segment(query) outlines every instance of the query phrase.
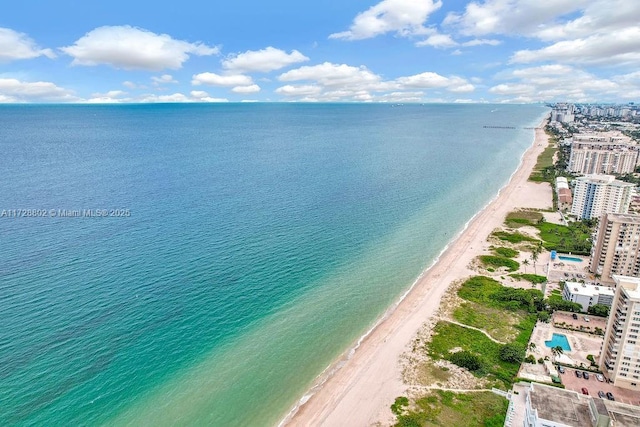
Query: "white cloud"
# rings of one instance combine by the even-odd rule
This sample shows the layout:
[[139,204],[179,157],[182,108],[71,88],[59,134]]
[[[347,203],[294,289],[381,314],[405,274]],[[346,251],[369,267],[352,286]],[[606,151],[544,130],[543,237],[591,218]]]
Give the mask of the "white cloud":
[[193,102],[193,99],[190,98],[181,93],[176,93],[169,95],[158,95],[152,94],[146,95],[139,99],[139,102],[152,103],[176,103]]
[[384,0],[355,17],[353,22],[348,31],[331,34],[328,38],[352,40],[365,39],[392,32],[404,37],[419,34],[424,34],[430,31],[423,26],[430,14],[439,9],[442,5],[441,0]]
[[588,4],[594,0],[555,0],[551,1],[529,0],[486,0],[482,2],[471,2],[467,4],[464,13],[449,13],[443,23],[457,28],[464,35],[480,36],[490,34],[508,34],[533,35],[545,25],[563,15],[580,10],[584,6]]
[[193,85],[198,85],[205,84],[203,85],[223,86],[227,87],[234,86],[248,86],[253,84],[252,77],[240,74],[232,75],[221,75],[209,72],[193,75],[192,82]]
[[344,64],[336,64],[325,62],[325,63],[313,66],[304,66],[281,74],[278,78],[281,81],[286,82],[310,80],[315,81],[324,86],[329,87],[351,85],[352,87],[359,86],[371,87],[377,85],[381,80],[380,76],[373,73],[364,66],[358,67],[351,66]]
[[136,84],[130,81],[125,81],[121,84],[126,87],[130,89],[134,89],[138,86]]
[[199,42],[193,43],[174,39],[166,34],[157,34],[150,31],[129,26],[103,26],[95,29],[86,34],[71,46],[63,47],[59,49],[74,58],[72,65],[80,65],[93,66],[101,64],[106,64],[116,68],[120,68],[130,70],[135,69],[155,71],[166,69],[179,69],[188,60],[190,55],[205,56],[218,54],[220,50],[216,47],[211,47]]
[[0,27],[0,62],[7,62],[15,60],[28,59],[35,58],[41,56],[45,56],[49,58],[55,58],[55,55],[51,49],[42,49],[31,39],[25,33],[20,33],[10,29]]
[[622,99],[634,99],[633,93],[638,94],[637,83],[625,79],[625,75],[609,79],[601,78],[593,74],[567,65],[553,64],[512,70],[500,73],[495,78],[505,81],[490,88],[489,92],[500,97],[502,101],[519,102],[569,101],[574,102],[603,102]]
[[178,81],[173,78],[174,77],[168,74],[165,74],[158,77],[159,76],[152,76],[151,79],[155,85],[168,84],[178,83]]
[[522,50],[515,53],[511,59],[511,63],[527,63],[543,61],[554,61],[579,64],[614,65],[637,64],[640,59],[640,26],[617,30],[604,34],[597,34],[589,37],[563,41],[558,42],[538,50]]
[[310,59],[295,49],[288,54],[282,50],[270,46],[266,48],[258,51],[249,51],[231,56],[224,60],[222,64],[225,69],[240,73],[245,72],[267,72],[280,69],[296,63],[304,62]]
[[485,45],[496,46],[502,43],[500,40],[492,39],[474,39],[469,41],[462,43],[463,46],[467,46],[470,47],[474,46]]
[[72,91],[59,87],[53,83],[41,81],[35,82],[26,82],[11,78],[0,78],[0,97],[6,102],[75,102],[81,100],[74,95]]
[[322,91],[322,87],[315,85],[299,85],[295,86],[291,85],[287,85],[280,87],[275,90],[276,93],[282,95],[289,97],[310,96],[319,95]]
[[228,99],[224,98],[216,98],[210,97],[208,93],[204,91],[198,91],[191,91],[190,93],[192,100],[196,101],[197,102],[228,102]]
[[459,44],[453,40],[450,35],[444,34],[438,34],[440,33],[431,35],[426,39],[422,41],[416,43],[416,46],[431,46],[437,48],[447,48],[454,47]]
[[253,93],[259,92],[261,89],[258,85],[254,84],[253,85],[243,86],[237,86],[233,88],[232,87],[232,92],[244,94]]
[[441,75],[433,72],[425,72],[420,74],[398,78],[396,81],[402,88],[420,88],[424,89],[443,88],[451,92],[462,93],[475,91],[475,86],[466,80],[460,77],[455,76],[447,77]]

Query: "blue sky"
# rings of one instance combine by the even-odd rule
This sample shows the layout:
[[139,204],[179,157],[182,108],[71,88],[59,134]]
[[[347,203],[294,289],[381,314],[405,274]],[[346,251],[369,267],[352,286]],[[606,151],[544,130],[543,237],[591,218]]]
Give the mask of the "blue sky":
[[238,0],[232,2],[184,0],[178,2],[152,1],[21,0],[4,5],[0,21],[0,102],[198,102],[281,101],[328,102],[621,102],[640,101],[640,1],[622,0],[452,0],[360,0],[272,1]]

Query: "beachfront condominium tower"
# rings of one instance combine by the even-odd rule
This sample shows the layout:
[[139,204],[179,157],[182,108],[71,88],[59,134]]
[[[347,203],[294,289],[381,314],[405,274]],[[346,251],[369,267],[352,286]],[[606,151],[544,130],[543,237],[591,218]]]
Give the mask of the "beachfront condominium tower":
[[616,132],[608,133],[586,134],[578,134],[573,136],[571,144],[571,152],[568,167],[569,171],[576,174],[618,174],[633,173],[640,160],[640,146],[636,144],[628,137]]
[[634,390],[640,390],[640,347],[639,343],[640,329],[640,277],[614,276],[616,288],[610,315],[608,321],[602,350],[599,361],[600,368],[616,386]]
[[587,219],[598,218],[605,213],[627,213],[630,205],[633,192],[634,184],[616,180],[614,176],[610,175],[588,175],[574,180],[574,191],[571,209],[571,214],[580,219]]
[[639,250],[640,228],[640,216],[629,214],[605,214],[600,222],[595,243],[592,250],[590,271],[600,276],[600,281],[609,284],[614,283],[614,275],[620,275],[636,277],[640,276],[640,254]]

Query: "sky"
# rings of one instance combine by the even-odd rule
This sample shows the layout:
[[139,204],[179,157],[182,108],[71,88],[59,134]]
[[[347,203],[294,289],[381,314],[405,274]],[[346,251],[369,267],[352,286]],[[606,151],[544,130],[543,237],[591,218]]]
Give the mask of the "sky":
[[461,102],[529,103],[534,102],[619,103],[640,102],[640,0],[313,0],[156,1],[138,0],[23,0],[4,4],[0,16],[0,103],[264,102]]

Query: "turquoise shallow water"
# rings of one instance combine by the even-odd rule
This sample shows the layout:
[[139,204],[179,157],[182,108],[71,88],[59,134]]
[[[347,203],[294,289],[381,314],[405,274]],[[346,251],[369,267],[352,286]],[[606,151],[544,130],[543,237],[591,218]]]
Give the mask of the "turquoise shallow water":
[[566,336],[562,334],[558,334],[554,333],[551,340],[547,341],[545,341],[545,345],[550,348],[556,347],[559,346],[565,351],[571,351],[571,349],[570,345]]
[[[508,179],[534,135],[527,127],[537,125],[546,110],[540,106],[431,105],[229,105],[27,106],[0,106],[1,210],[28,209],[57,213],[57,217],[0,217],[0,313],[0,425],[273,425],[284,415],[325,367],[365,332]],[[59,217],[61,211],[127,209],[129,217]],[[483,128],[484,124],[513,126],[517,129]]]

